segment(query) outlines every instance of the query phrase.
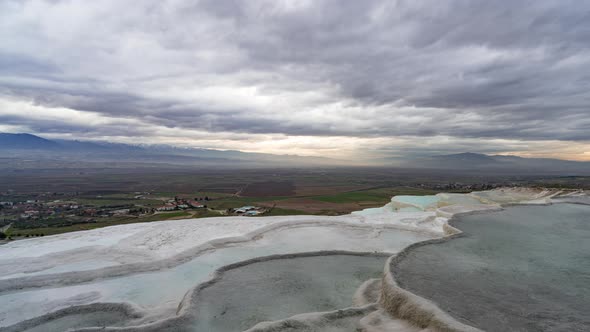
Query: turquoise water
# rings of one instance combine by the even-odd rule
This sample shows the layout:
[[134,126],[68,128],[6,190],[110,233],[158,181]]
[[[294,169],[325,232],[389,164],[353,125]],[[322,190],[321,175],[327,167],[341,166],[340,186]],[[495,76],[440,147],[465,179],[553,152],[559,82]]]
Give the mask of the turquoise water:
[[412,250],[407,257],[393,267],[401,286],[419,295],[432,300],[456,318],[487,331],[590,331],[590,206],[567,204],[559,204],[550,206],[524,206],[510,207],[503,211],[462,217],[452,224],[464,231],[464,236],[439,244],[429,244]]
[[428,196],[419,196],[401,195],[393,197],[393,201],[403,203],[414,206],[422,210],[432,207],[436,207],[437,202],[440,200],[440,197],[434,195]]
[[467,195],[468,194],[448,193],[439,193],[441,194],[437,194],[437,195],[443,203],[450,205],[471,205],[482,204],[482,202],[475,198]]

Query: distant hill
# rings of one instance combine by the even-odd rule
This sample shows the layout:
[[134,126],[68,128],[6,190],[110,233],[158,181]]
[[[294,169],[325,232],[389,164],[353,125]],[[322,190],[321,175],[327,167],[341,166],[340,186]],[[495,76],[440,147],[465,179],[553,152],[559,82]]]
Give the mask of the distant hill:
[[455,154],[430,156],[425,158],[420,158],[405,162],[405,166],[411,165],[416,168],[444,169],[465,170],[509,171],[524,173],[528,172],[543,173],[563,173],[590,174],[590,162],[570,161],[566,160],[543,158],[526,158],[515,156],[490,155],[466,152]]
[[328,158],[291,155],[279,155],[259,153],[250,153],[238,151],[194,148],[182,148],[165,145],[136,145],[102,142],[95,142],[68,140],[50,140],[29,134],[18,134],[0,133],[0,150],[3,156],[12,158],[41,159],[57,159],[87,162],[110,162],[108,161],[184,165],[210,165],[234,167],[257,166],[302,166],[337,165],[343,163],[338,160]]
[[479,165],[494,165],[500,162],[492,156],[490,156],[483,154],[474,153],[466,152],[467,153],[452,154],[446,155],[432,156],[431,159],[439,163],[449,163],[451,166],[455,167],[459,165],[468,165],[472,166]]
[[[96,142],[69,140],[51,140],[29,134],[14,134],[0,133],[0,157],[15,160],[33,160],[40,161],[39,165],[45,165],[48,160],[58,161],[62,164],[83,163],[140,163],[146,165],[163,165],[221,167],[239,168],[250,167],[298,167],[335,166],[352,165],[351,161],[343,161],[329,158],[242,152],[233,150],[220,150],[196,148],[183,148],[166,145],[137,145],[102,142]],[[542,158],[525,158],[514,156],[490,155],[466,152],[456,154],[438,155],[401,161],[388,159],[376,160],[366,162],[375,165],[389,166],[395,163],[395,167],[414,169],[448,170],[478,172],[478,171],[522,174],[533,173],[537,174],[590,175],[590,162],[582,162]]]
[[49,140],[33,135],[24,133],[16,134],[0,133],[0,149],[28,149],[26,150],[35,149],[53,149],[58,148],[59,145],[56,142]]

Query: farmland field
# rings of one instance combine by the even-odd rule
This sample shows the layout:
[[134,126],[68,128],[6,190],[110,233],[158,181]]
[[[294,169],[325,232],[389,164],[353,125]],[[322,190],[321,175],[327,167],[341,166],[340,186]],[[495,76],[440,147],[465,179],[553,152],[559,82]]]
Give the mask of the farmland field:
[[[293,215],[303,214],[316,215],[341,215],[367,208],[383,206],[395,195],[430,195],[440,192],[462,192],[504,185],[553,185],[558,186],[585,185],[588,179],[577,177],[565,177],[553,178],[493,175],[444,173],[398,169],[370,168],[300,169],[258,169],[224,170],[147,168],[103,168],[22,170],[0,174],[0,202],[32,202],[45,207],[46,212],[40,219],[22,220],[21,212],[39,207],[23,205],[22,211],[7,209],[0,210],[0,227],[13,224],[8,233],[22,235],[45,235],[103,227],[111,225],[172,219],[208,217],[232,215],[232,210],[244,206],[256,206],[265,211],[260,216]],[[162,205],[177,200],[196,200],[205,208],[166,212],[157,212]],[[70,204],[65,208],[51,208]],[[124,211],[121,216],[117,209]]]

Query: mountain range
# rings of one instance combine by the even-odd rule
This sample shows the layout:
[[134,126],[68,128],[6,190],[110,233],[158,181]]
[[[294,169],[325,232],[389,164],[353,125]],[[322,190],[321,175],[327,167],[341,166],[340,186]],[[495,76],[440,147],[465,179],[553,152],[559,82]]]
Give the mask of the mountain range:
[[104,142],[95,142],[71,140],[50,140],[35,135],[23,133],[19,134],[0,133],[0,151],[5,158],[50,159],[68,159],[73,161],[94,162],[133,162],[178,165],[214,165],[222,167],[227,166],[250,166],[254,167],[267,166],[307,166],[336,165],[342,162],[338,160],[320,157],[315,157],[291,155],[280,155],[260,153],[253,153],[231,150],[222,150],[191,148],[182,148],[166,145],[138,145]]
[[[241,152],[243,151],[190,148],[182,148],[166,145],[137,145],[103,142],[95,142],[71,140],[52,140],[29,134],[20,134],[0,133],[0,150],[2,158],[16,159],[23,158],[38,160],[62,160],[76,162],[128,162],[148,164],[195,165],[226,167],[264,167],[287,166],[293,167],[308,166],[348,166],[354,164],[349,161],[318,157]],[[544,158],[525,158],[516,156],[490,155],[466,152],[455,154],[439,155],[401,160],[381,160],[369,161],[372,165],[418,169],[457,170],[481,171],[488,172],[540,173],[574,175],[590,175],[590,162],[573,161]]]
[[490,155],[466,152],[466,153],[439,155],[414,159],[410,161],[405,161],[406,167],[411,165],[415,168],[444,169],[465,170],[500,171],[514,171],[520,173],[525,173],[530,172],[535,173],[568,174],[590,174],[590,162],[563,160],[559,159],[541,158],[526,158],[517,156],[505,155]]

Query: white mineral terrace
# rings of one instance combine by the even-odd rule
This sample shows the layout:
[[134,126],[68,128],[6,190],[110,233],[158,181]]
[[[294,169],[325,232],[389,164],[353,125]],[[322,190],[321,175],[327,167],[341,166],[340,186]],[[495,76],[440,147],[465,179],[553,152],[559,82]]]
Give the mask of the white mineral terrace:
[[[210,279],[216,270],[226,265],[270,255],[331,250],[396,254],[411,244],[448,235],[453,229],[446,224],[450,218],[459,213],[500,209],[506,204],[549,204],[553,201],[576,201],[585,196],[583,192],[563,192],[555,190],[507,188],[467,194],[439,194],[431,196],[395,196],[386,206],[356,212],[342,216],[229,217],[177,220],[123,225],[11,242],[0,247],[0,330],[26,330],[38,323],[31,323],[26,328],[14,327],[19,323],[66,308],[97,303],[128,303],[142,313],[142,318],[119,326],[132,326],[136,324],[149,324],[178,315],[177,308],[187,293],[197,285]],[[362,324],[367,331],[421,331],[408,323],[387,316],[379,305],[363,303],[362,309],[355,310],[356,324]],[[301,312],[294,319],[307,316],[320,321],[323,314]]]

